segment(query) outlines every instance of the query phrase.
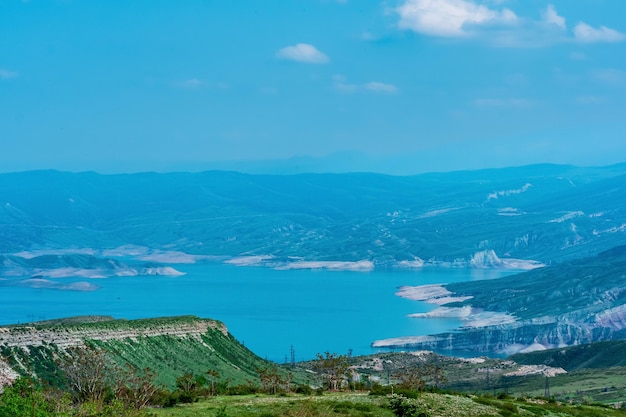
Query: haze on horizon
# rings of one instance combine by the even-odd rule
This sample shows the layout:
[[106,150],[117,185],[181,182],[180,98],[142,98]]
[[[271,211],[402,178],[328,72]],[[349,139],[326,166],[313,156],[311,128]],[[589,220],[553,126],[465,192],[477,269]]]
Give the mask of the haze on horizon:
[[222,169],[256,172],[342,172],[354,170],[402,174],[546,163],[607,165],[626,161],[626,3],[622,0],[529,0],[383,0],[217,1],[98,3],[76,0],[0,0],[0,172],[46,169],[116,173],[121,172]]

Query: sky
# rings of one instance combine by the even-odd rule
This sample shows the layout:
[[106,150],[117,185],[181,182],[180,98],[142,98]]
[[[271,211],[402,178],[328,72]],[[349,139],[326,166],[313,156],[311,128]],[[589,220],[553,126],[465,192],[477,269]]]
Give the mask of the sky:
[[0,172],[48,169],[110,173],[148,171],[195,171],[215,168],[267,172],[330,171],[372,171],[401,174],[551,163],[591,166],[626,162],[626,0],[192,0],[176,1],[0,0]]

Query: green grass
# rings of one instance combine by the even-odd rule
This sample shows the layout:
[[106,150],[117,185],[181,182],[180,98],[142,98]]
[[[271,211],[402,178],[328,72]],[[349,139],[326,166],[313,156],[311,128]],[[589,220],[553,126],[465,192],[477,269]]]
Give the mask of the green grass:
[[219,410],[224,409],[228,417],[239,417],[260,416],[269,417],[292,416],[296,417],[315,416],[350,416],[361,417],[372,416],[391,417],[395,415],[386,407],[387,403],[386,399],[379,397],[372,397],[362,393],[354,394],[338,393],[319,396],[302,396],[298,395],[280,396],[267,396],[263,395],[245,396],[217,397],[187,405],[181,405],[168,409],[157,409],[153,410],[158,417],[185,417],[216,416]]
[[[348,416],[359,417],[377,416],[384,417],[395,416],[388,407],[389,401],[387,397],[373,396],[363,393],[327,393],[321,396],[302,396],[298,395],[272,396],[261,395],[249,396],[217,397],[187,405],[180,405],[173,408],[149,410],[159,417],[194,417],[217,416],[240,417],[307,417],[311,416],[328,417]],[[499,398],[431,393],[420,393],[414,401],[432,417],[514,417],[518,416],[567,417],[611,417],[626,416],[626,411],[593,405],[571,405],[530,398],[525,399],[505,397]]]
[[[617,368],[595,369],[582,370],[549,378],[550,393],[559,400],[576,403],[592,402],[596,403],[615,403],[623,401],[626,396],[626,368],[621,367]],[[503,389],[520,395],[543,396],[545,388],[545,378],[537,376],[512,379],[507,386],[503,384]]]

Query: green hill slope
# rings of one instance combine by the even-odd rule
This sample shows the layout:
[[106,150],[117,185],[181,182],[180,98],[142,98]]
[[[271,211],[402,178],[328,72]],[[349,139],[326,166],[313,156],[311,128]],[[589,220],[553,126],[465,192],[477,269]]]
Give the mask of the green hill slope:
[[229,380],[231,384],[241,384],[258,378],[256,368],[269,366],[268,362],[257,356],[237,341],[221,322],[190,316],[136,320],[111,320],[104,317],[94,321],[86,317],[83,322],[68,320],[18,326],[8,326],[0,328],[0,352],[15,371],[24,375],[29,368],[41,380],[55,383],[60,378],[56,358],[72,353],[72,347],[91,346],[105,350],[113,361],[123,367],[128,364],[138,369],[151,368],[158,374],[157,382],[171,388],[175,385],[176,378],[186,373],[201,374],[210,369],[218,371],[222,380]]
[[615,367],[626,367],[626,340],[600,342],[563,348],[512,355],[508,358],[520,364],[537,365],[542,364],[551,366],[560,367],[568,371],[572,371],[584,369],[593,369]]

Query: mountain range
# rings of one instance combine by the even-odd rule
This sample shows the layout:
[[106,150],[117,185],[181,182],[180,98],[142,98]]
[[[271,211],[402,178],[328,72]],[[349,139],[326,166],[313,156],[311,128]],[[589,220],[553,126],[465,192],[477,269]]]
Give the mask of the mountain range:
[[438,266],[531,268],[595,254],[624,243],[626,227],[626,163],[607,167],[588,168],[554,165],[537,165],[513,168],[401,176],[366,173],[336,174],[258,175],[219,171],[188,173],[105,175],[90,172],[76,173],[45,171],[0,174],[0,252],[30,258],[62,251],[86,254],[108,259],[105,252],[123,248],[178,256],[207,257],[235,262],[274,267],[304,267],[373,268]]

